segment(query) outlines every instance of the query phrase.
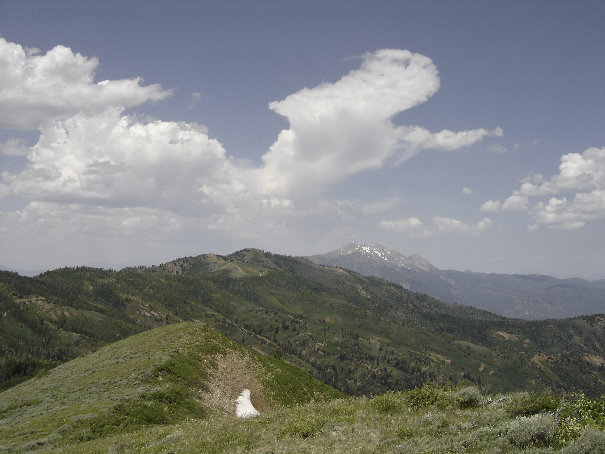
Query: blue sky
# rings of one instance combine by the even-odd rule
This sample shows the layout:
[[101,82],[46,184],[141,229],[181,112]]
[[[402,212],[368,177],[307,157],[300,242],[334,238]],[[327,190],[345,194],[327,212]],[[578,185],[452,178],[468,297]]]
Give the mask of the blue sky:
[[44,2],[0,0],[0,266],[26,271],[85,264],[112,267],[163,262],[181,256],[210,252],[227,253],[246,247],[304,256],[336,249],[349,242],[379,243],[408,255],[418,253],[439,267],[490,272],[553,274],[559,276],[605,277],[605,29],[605,3],[601,1],[259,1]]

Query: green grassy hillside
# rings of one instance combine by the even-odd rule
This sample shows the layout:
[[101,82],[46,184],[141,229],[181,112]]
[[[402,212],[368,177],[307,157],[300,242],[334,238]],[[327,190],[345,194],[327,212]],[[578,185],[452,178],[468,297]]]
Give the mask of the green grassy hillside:
[[273,357],[263,356],[244,347],[199,323],[180,323],[152,330],[124,339],[57,367],[48,373],[20,384],[0,393],[0,451],[15,452],[85,441],[133,431],[152,425],[176,424],[182,421],[213,419],[223,414],[234,416],[236,398],[245,389],[250,389],[252,403],[262,414],[278,407],[334,398],[343,395],[299,369]]
[[582,391],[591,396],[598,396],[605,388],[605,316],[595,316],[534,322],[509,319],[464,306],[443,303],[422,294],[413,293],[382,279],[365,277],[348,271],[320,266],[303,259],[281,256],[250,249],[227,256],[206,255],[179,259],[159,266],[124,269],[118,272],[85,268],[60,269],[29,279],[10,273],[0,273],[0,334],[2,353],[0,357],[0,383],[10,384],[39,372],[49,365],[69,359],[116,339],[157,326],[188,320],[200,320],[237,341],[271,355],[280,356],[310,372],[316,377],[348,394],[371,395],[391,390],[408,390],[430,382],[444,385],[460,383],[478,385],[496,393],[523,390]]

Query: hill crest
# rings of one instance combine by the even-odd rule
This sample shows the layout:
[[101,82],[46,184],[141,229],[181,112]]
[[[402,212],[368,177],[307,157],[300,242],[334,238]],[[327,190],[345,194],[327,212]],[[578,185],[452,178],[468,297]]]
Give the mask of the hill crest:
[[70,439],[91,439],[109,432],[122,430],[121,423],[134,427],[157,423],[173,423],[189,418],[206,418],[215,413],[236,416],[236,400],[245,388],[250,390],[252,403],[262,413],[272,408],[338,397],[342,394],[313,378],[307,373],[276,358],[264,356],[245,348],[201,323],[186,322],[149,330],[103,347],[94,352],[58,366],[46,374],[29,380],[0,393],[0,439],[12,440],[12,444],[1,447],[6,450],[25,450],[33,446],[52,445],[62,440],[68,432]]

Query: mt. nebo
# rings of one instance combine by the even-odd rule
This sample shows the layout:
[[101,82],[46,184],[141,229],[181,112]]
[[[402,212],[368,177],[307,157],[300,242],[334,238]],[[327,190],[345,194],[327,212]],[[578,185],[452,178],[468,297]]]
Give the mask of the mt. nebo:
[[605,313],[605,285],[604,281],[592,282],[577,278],[573,279],[557,279],[551,276],[537,275],[513,275],[477,273],[438,269],[427,260],[417,255],[406,256],[397,251],[390,250],[381,245],[369,246],[356,243],[352,243],[342,248],[325,254],[311,256],[307,258],[318,264],[346,268],[365,275],[381,277],[401,285],[407,289],[428,294],[443,301],[448,301],[472,306],[505,316],[529,319],[561,318],[600,313]]
[[429,261],[418,255],[414,255],[407,257],[403,255],[399,252],[394,250],[390,250],[381,245],[369,246],[359,244],[354,242],[338,250],[324,255],[324,257],[334,258],[342,256],[359,257],[361,260],[374,261],[381,264],[385,262],[394,267],[399,267],[417,271],[439,271]]

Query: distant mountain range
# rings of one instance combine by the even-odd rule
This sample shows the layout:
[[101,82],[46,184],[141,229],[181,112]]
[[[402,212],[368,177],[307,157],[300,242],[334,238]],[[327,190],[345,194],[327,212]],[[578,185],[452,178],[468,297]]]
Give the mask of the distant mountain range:
[[316,264],[345,268],[369,276],[381,277],[399,284],[412,291],[424,293],[443,301],[468,305],[505,316],[532,320],[569,317],[605,313],[605,280],[589,281],[580,278],[560,279],[544,275],[525,275],[491,274],[438,269],[427,260],[417,255],[405,256],[399,252],[380,245],[370,246],[356,243],[352,243],[342,248],[325,254],[306,257]]

